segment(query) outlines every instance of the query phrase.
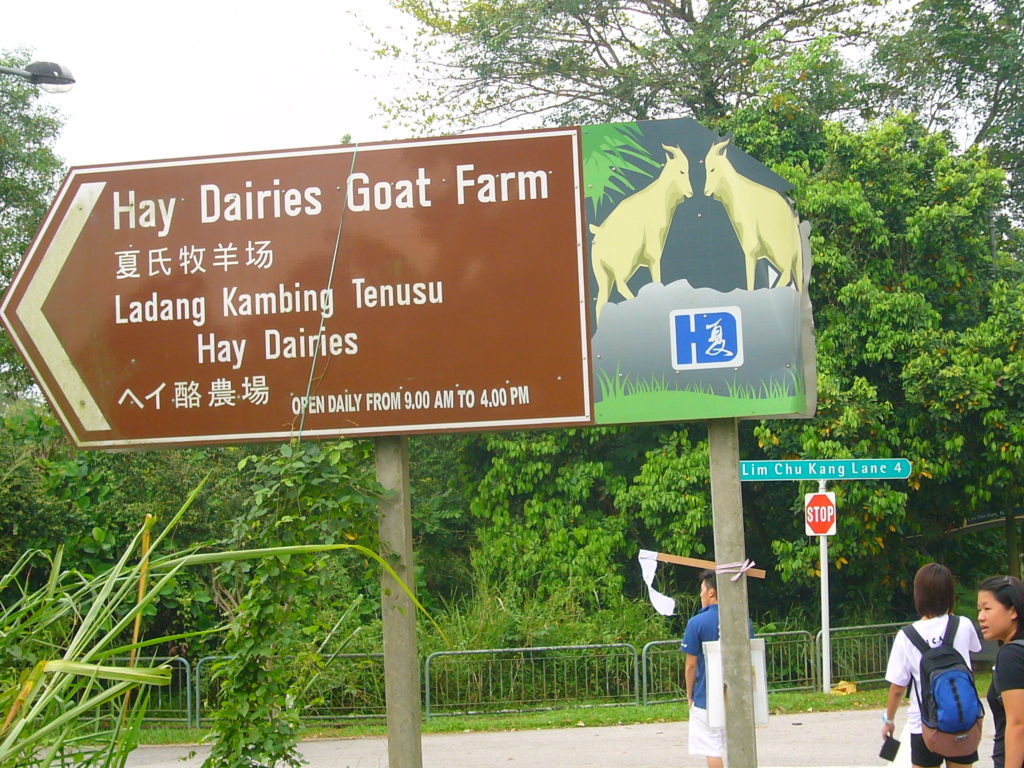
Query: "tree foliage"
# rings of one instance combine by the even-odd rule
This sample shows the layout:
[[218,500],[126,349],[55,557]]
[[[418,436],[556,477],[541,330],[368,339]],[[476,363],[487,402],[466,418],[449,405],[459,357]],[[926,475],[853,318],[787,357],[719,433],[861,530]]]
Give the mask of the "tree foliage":
[[[0,291],[6,291],[14,272],[44,216],[63,171],[63,165],[52,149],[61,127],[61,121],[54,109],[39,102],[40,92],[37,87],[18,77],[0,77]],[[32,385],[32,378],[4,332],[0,337],[0,395],[7,399],[13,395],[25,393]],[[22,69],[30,61],[24,52],[0,52],[0,65]]]
[[[450,125],[478,128],[517,119],[562,124],[589,124],[676,116],[719,117],[754,101],[787,78],[790,55],[823,38],[843,43],[865,40],[875,0],[816,0],[671,2],[667,0],[393,0],[393,4],[421,23],[419,43],[401,52],[415,61],[420,94],[391,106],[390,114],[415,131]],[[820,94],[836,94],[836,81],[824,90],[806,74],[803,86]],[[839,75],[835,66],[814,76]]]
[[[98,574],[111,566],[148,513],[164,520],[181,502],[182,490],[198,487],[206,476],[209,480],[170,533],[170,543],[182,548],[229,540],[232,522],[243,514],[248,487],[237,471],[237,462],[249,452],[263,453],[266,449],[214,448],[122,453],[88,452],[75,450],[45,405],[22,400],[4,409],[0,437],[0,462],[4,467],[0,496],[0,569],[9,568],[28,549],[50,550],[57,543],[63,544],[65,562],[87,574]],[[145,608],[147,621],[166,635],[216,626],[223,620],[216,600],[223,582],[212,568],[186,570],[170,579],[160,597]],[[160,653],[215,651],[219,639],[198,639],[187,644],[169,643]]]
[[458,458],[464,439],[455,433],[410,438],[410,468],[411,502],[415,555],[414,564],[417,594],[432,611],[453,600],[465,597],[472,579],[470,553],[476,545],[474,526],[469,510],[467,474],[471,470],[460,471]]
[[[214,746],[204,765],[214,768],[259,765],[302,765],[298,751],[301,695],[313,670],[302,670],[297,660],[307,657],[308,648],[332,629],[319,622],[317,605],[337,606],[340,602],[325,589],[338,565],[323,552],[260,558],[245,580],[245,592],[237,607],[224,651],[228,658],[221,667],[221,705],[214,715]],[[244,548],[329,545],[368,538],[375,523],[379,487],[373,479],[368,442],[339,441],[332,443],[288,443],[277,452],[258,458],[244,458],[238,463],[252,484],[252,505],[237,522],[234,539]]]
[[881,89],[890,105],[919,114],[928,127],[948,127],[968,146],[988,146],[994,161],[1009,172],[1012,205],[1019,217],[1024,211],[1024,79],[1020,74],[1024,67],[1024,9],[1012,0],[925,0],[914,4],[894,31],[881,36],[875,57]]

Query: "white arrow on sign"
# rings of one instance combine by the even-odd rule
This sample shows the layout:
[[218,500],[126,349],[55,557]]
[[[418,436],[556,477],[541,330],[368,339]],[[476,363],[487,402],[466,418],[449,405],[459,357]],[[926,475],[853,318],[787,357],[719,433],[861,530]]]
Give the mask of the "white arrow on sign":
[[[110,426],[42,311],[43,304],[61,271],[103,190],[107,182],[88,182],[80,186],[67,213],[59,226],[17,308],[16,313],[57,383],[60,390],[64,393],[82,426],[89,431],[109,430]],[[45,381],[36,370],[36,381]],[[51,396],[51,403],[58,402]]]

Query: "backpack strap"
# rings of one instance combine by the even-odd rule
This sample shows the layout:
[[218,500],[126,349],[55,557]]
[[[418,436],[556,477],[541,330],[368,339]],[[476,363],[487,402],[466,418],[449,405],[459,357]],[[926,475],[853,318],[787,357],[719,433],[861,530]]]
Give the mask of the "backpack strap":
[[[930,648],[918,631],[912,625],[908,625],[902,628],[902,631],[910,641],[919,651],[922,655]],[[914,691],[918,700],[919,711],[923,711],[923,705],[921,699],[921,694],[915,679],[912,674],[910,686]]]
[[958,615],[952,614],[948,614],[948,620],[946,629],[942,638],[941,645],[946,646],[953,646],[955,637],[959,624],[960,617]]
[[[959,616],[952,614],[948,614],[948,619],[946,628],[940,643],[941,646],[953,646],[955,637],[959,624]],[[930,647],[916,629],[911,625],[906,625],[902,630],[915,647],[923,654],[930,649]],[[1020,644],[1024,645],[1024,640]]]
[[923,654],[928,651],[930,646],[925,642],[923,638],[915,628],[911,625],[908,625],[902,628],[902,631],[916,648]]

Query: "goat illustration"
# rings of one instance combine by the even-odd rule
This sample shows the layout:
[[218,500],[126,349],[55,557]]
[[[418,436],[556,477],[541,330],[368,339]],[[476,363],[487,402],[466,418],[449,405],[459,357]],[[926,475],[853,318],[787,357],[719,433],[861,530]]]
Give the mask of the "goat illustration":
[[614,285],[623,297],[631,300],[635,296],[626,283],[640,267],[648,267],[653,282],[661,282],[660,263],[667,235],[675,210],[682,201],[693,195],[689,172],[689,161],[680,148],[662,145],[666,153],[666,163],[658,177],[647,186],[622,200],[599,226],[590,225],[590,230],[594,235],[592,250],[593,267],[598,286],[596,313],[598,319]]
[[791,284],[800,292],[802,272],[800,235],[798,219],[787,199],[778,191],[749,179],[736,171],[727,155],[730,138],[712,144],[705,158],[706,179],[704,192],[723,204],[744,253],[747,290],[753,290],[757,260],[766,258],[781,272],[776,285],[781,286]]

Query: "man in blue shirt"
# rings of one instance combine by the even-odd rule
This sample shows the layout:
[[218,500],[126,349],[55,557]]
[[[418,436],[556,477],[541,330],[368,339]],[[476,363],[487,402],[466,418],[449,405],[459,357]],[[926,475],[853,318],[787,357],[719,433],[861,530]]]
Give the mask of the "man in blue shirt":
[[689,754],[705,756],[708,768],[723,768],[724,728],[712,728],[708,725],[707,708],[707,679],[703,646],[704,641],[715,641],[719,639],[719,623],[716,578],[714,571],[705,570],[700,573],[700,593],[701,610],[687,622],[681,648],[686,655],[685,676],[689,708]]

